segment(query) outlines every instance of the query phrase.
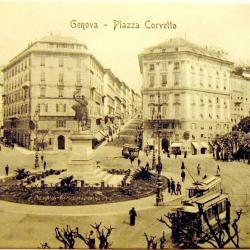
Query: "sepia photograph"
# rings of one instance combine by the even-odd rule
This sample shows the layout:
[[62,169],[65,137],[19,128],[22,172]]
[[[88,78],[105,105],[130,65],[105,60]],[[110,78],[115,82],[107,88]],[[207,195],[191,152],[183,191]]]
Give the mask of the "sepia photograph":
[[125,0],[121,1],[81,0],[68,1],[2,0],[0,4],[1,35],[0,40],[0,249],[180,249],[250,248],[250,13],[250,2],[224,1],[177,1]]

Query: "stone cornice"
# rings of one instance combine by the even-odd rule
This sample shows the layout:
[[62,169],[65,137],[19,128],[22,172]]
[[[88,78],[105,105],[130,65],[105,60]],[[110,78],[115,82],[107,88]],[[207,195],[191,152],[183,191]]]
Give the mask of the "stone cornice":
[[198,89],[189,87],[180,87],[178,88],[174,87],[172,88],[165,89],[161,88],[153,88],[155,89],[150,88],[146,88],[142,90],[142,94],[149,93],[156,93],[161,92],[161,93],[177,91],[175,92],[199,92],[213,94],[219,95],[223,95],[230,96],[230,93],[228,92],[223,91],[207,90]]

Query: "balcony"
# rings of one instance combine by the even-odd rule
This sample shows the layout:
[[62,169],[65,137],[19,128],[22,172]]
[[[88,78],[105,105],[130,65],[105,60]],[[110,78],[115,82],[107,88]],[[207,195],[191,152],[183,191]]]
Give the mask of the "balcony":
[[26,89],[30,87],[30,81],[26,81],[22,83],[22,88]]

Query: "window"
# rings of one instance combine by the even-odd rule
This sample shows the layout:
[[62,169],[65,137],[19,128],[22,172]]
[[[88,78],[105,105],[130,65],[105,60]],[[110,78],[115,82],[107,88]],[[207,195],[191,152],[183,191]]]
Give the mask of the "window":
[[154,87],[154,80],[155,82],[154,76],[150,76],[150,87]]
[[155,69],[154,64],[150,64],[149,67],[149,71],[154,71]]
[[64,88],[58,88],[58,97],[63,97],[64,92]]
[[63,107],[64,111],[65,113],[66,111],[66,105],[65,103]]
[[59,104],[57,102],[56,107],[56,112],[59,112]]
[[56,127],[58,128],[63,127],[61,128],[66,128],[66,120],[57,120],[56,123]]
[[167,113],[167,107],[163,106],[162,109],[162,116],[164,119]]
[[196,124],[194,123],[191,124],[191,129],[196,129]]
[[180,114],[180,106],[178,105],[176,105],[175,108],[174,112],[175,110],[175,118],[179,118]]
[[40,77],[40,81],[43,82],[45,81],[45,72],[41,72]]
[[63,83],[64,81],[64,76],[63,72],[60,72],[59,75],[59,83]]
[[180,95],[179,94],[175,94],[174,97],[174,103],[180,103]]
[[166,94],[162,94],[162,100],[166,102],[168,101],[168,95]]
[[40,66],[45,66],[45,56],[43,56],[41,57]]
[[180,69],[180,63],[178,62],[174,62],[174,70],[176,70]]
[[177,86],[180,84],[180,75],[176,73],[174,75],[174,85]]
[[155,96],[154,95],[150,95],[150,102],[153,103],[155,102]]
[[45,112],[48,112],[48,103],[46,103],[45,106]]
[[46,88],[44,87],[40,87],[40,97],[45,97],[46,93],[45,95],[46,91]]
[[163,62],[162,65],[162,71],[166,71],[167,70],[167,66],[166,62]]
[[200,98],[200,105],[203,106],[204,106],[204,99],[202,98]]
[[58,61],[58,65],[59,67],[63,67],[64,65],[64,61],[63,57],[60,57]]
[[164,74],[162,76],[162,85],[164,88],[167,84],[167,76],[168,75]]

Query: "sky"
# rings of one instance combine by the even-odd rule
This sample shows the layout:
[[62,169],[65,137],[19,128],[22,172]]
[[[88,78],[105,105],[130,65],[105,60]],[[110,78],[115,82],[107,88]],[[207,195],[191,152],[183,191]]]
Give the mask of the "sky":
[[[135,3],[128,1],[111,2],[99,1],[43,1],[0,1],[0,65],[5,65],[11,59],[27,47],[28,43],[38,40],[50,33],[73,37],[82,43],[86,44],[89,49],[106,68],[110,68],[117,77],[139,92],[142,81],[138,61],[138,55],[143,49],[157,44],[173,37],[182,37],[197,44],[222,49],[228,53],[230,59],[237,63],[250,63],[250,3],[211,3],[182,3],[139,1]],[[146,29],[144,24],[148,19],[152,23],[162,23],[171,22],[176,24],[176,29]],[[98,23],[98,29],[91,29],[71,28],[71,20],[84,23]],[[113,20],[129,23],[139,23],[140,28],[114,29]]]

